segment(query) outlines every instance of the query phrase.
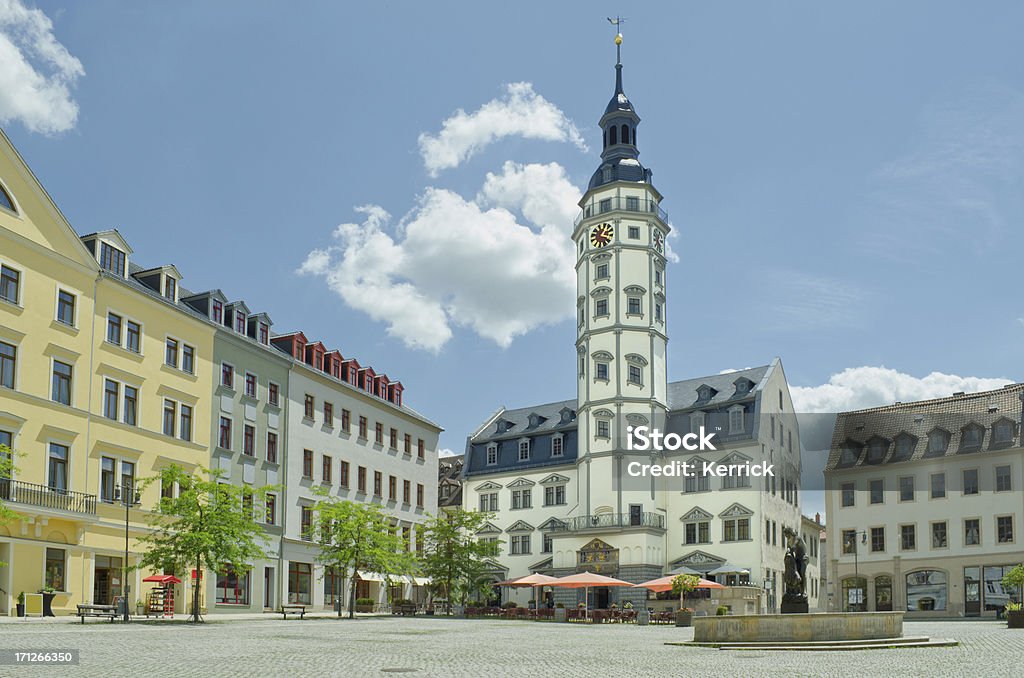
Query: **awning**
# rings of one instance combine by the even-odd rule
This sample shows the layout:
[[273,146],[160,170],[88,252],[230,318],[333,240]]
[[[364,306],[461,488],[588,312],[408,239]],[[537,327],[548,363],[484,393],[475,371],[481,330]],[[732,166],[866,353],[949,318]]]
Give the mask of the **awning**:
[[709,574],[745,574],[750,575],[750,569],[743,567],[727,562],[707,572]]
[[141,580],[144,582],[150,582],[164,584],[180,584],[181,580],[172,575],[151,575]]
[[414,586],[427,586],[431,584],[432,580],[428,577],[420,577],[408,575],[407,578]]
[[357,571],[356,576],[360,579],[364,581],[369,581],[384,582],[385,580],[384,576],[378,573],[372,572],[363,572]]

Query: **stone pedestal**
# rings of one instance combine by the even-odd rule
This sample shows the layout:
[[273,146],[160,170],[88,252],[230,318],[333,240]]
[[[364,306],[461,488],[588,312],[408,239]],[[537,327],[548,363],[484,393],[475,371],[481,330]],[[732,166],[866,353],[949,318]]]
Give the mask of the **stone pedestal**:
[[736,615],[693,618],[694,641],[707,643],[724,642],[776,642],[853,640],[899,638],[903,635],[903,612],[865,612],[861,613],[832,613],[761,615]]

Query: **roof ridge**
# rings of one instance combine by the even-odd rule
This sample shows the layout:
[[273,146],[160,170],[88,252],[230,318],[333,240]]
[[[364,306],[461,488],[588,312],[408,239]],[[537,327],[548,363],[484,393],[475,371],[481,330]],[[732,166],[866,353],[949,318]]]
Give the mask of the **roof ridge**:
[[838,413],[843,416],[849,415],[888,411],[912,410],[921,406],[949,402],[966,401],[993,394],[1011,392],[1017,390],[1024,390],[1024,382],[1009,383],[1001,388],[982,391],[956,394],[931,399],[896,403],[842,412]]

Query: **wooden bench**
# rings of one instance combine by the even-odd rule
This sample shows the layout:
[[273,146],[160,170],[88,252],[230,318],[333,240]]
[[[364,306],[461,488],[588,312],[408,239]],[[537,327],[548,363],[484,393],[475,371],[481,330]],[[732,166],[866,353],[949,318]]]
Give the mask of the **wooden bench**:
[[279,611],[283,614],[284,619],[287,619],[288,614],[298,614],[303,620],[306,609],[306,605],[283,605]]
[[83,625],[87,616],[94,617],[108,617],[112,623],[118,615],[117,607],[113,605],[93,605],[77,604],[77,614],[81,619]]

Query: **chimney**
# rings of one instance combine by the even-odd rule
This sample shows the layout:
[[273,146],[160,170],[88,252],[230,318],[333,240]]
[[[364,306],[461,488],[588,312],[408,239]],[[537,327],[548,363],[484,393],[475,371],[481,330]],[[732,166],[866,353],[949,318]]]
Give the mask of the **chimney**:
[[821,516],[820,512],[816,512],[815,516],[815,520],[816,524],[820,525],[821,523]]

